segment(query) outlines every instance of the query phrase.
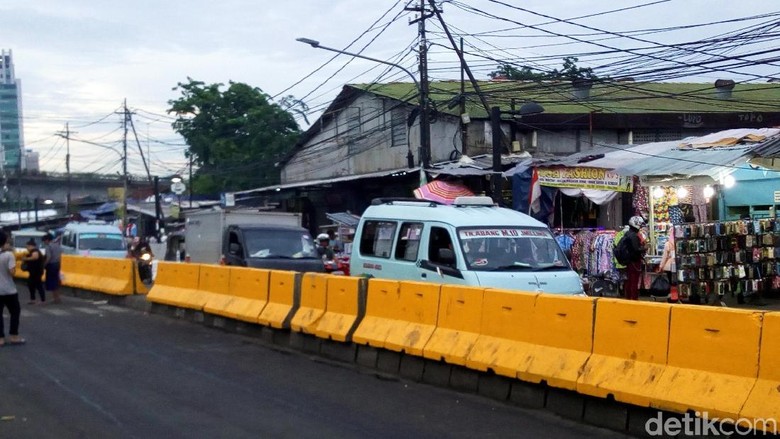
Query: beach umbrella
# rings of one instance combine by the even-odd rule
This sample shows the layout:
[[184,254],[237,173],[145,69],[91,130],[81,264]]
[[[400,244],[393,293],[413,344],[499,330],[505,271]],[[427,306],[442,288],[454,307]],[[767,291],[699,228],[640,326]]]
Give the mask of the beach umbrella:
[[415,198],[439,202],[445,204],[452,204],[457,197],[470,196],[475,194],[461,184],[452,182],[448,182],[441,180],[435,180],[414,190],[414,194]]

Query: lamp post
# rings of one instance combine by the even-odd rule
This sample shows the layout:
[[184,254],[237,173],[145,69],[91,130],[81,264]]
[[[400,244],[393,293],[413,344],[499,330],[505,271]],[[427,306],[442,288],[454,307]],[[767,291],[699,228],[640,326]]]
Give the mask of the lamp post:
[[421,85],[417,80],[413,73],[401,65],[384,60],[345,51],[321,45],[319,41],[307,38],[297,38],[297,41],[310,45],[311,47],[325,50],[371,61],[391,66],[400,69],[410,76],[417,89],[419,98],[420,126],[420,141],[421,155],[420,159],[421,165],[424,170],[430,166],[431,151],[430,138],[430,126],[428,120],[428,98]]
[[179,218],[181,218],[183,209],[181,201],[181,195],[185,192],[186,188],[180,175],[175,175],[170,178],[171,183],[171,191],[176,194],[178,198],[179,210]]
[[492,178],[493,196],[494,202],[499,205],[503,205],[502,186],[502,170],[501,153],[503,136],[501,130],[501,114],[508,114],[518,118],[544,112],[544,108],[540,104],[533,102],[527,102],[517,111],[501,111],[500,107],[496,106],[491,107],[490,113],[492,133],[492,153],[493,171]]

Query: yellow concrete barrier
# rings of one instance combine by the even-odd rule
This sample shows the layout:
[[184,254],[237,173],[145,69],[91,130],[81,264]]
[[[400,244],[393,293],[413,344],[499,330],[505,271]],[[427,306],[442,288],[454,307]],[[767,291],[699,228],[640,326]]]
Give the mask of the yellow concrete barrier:
[[147,297],[149,301],[168,305],[202,310],[207,298],[206,294],[198,289],[201,265],[161,261],[158,266],[157,277],[154,284]]
[[762,330],[758,379],[740,413],[740,417],[750,420],[751,427],[775,433],[780,432],[778,425],[780,421],[780,313],[772,312],[764,314]]
[[386,338],[384,347],[390,350],[403,352],[419,356],[423,356],[423,350],[436,328],[441,286],[436,283],[410,282],[401,282],[399,293],[399,306],[397,310],[397,318],[401,323],[392,327]]
[[449,285],[443,285],[441,288],[437,327],[423,350],[424,357],[436,360],[444,360],[450,364],[465,365],[466,358],[478,338],[482,314],[483,298],[484,290],[480,288]]
[[318,323],[325,312],[327,297],[327,285],[328,275],[320,273],[305,273],[302,278],[300,292],[300,306],[290,322],[291,329],[298,332],[303,332],[309,334],[314,334]]
[[99,258],[68,255],[63,255],[61,270],[64,274],[63,285],[75,288],[100,292],[113,295],[130,295],[134,293],[133,276],[133,261],[126,259]]
[[259,316],[257,322],[263,325],[270,326],[276,328],[289,328],[290,320],[294,314],[297,306],[295,302],[295,294],[300,281],[300,273],[288,271],[280,271],[274,270],[270,272],[269,291],[269,297],[268,302]]
[[353,335],[352,339],[355,343],[366,344],[376,347],[384,347],[386,339],[394,326],[404,325],[398,318],[400,314],[400,283],[394,280],[376,279],[369,279],[366,300],[366,310],[365,315]]
[[227,267],[229,280],[228,279],[229,291],[225,294],[213,294],[208,297],[204,311],[247,322],[256,323],[268,300],[268,291],[270,274],[269,270],[230,266],[232,267]]
[[529,343],[532,333],[536,330],[532,323],[535,302],[538,294],[499,290],[487,289],[484,294],[481,323],[481,328],[476,343],[469,353],[465,363],[467,367],[482,371],[492,370],[497,374],[513,378],[517,377],[518,367],[528,354],[530,347]]
[[365,290],[366,279],[356,277],[330,276],[327,281],[326,311],[320,319],[315,330],[315,336],[322,338],[350,342],[352,334],[358,321],[360,312],[360,301],[361,291]]
[[595,299],[582,297],[560,296],[542,294],[537,297],[534,308],[529,352],[523,357],[518,367],[518,379],[536,383],[546,381],[550,386],[575,390],[579,372],[591,354],[592,348],[594,305]]
[[746,402],[758,376],[759,348],[761,333],[762,313],[729,309],[710,309],[698,307],[676,306],[672,308],[667,364],[654,390],[651,407],[683,413],[689,410],[708,412],[710,417],[737,419],[742,405]]
[[578,380],[576,390],[580,393],[605,398],[612,394],[617,401],[648,407],[658,379],[663,371],[667,361],[667,350],[669,338],[669,324],[671,308],[668,304],[651,303],[613,299],[598,299],[596,305],[593,351]]
[[200,270],[199,275],[198,290],[203,294],[204,298],[202,309],[207,313],[229,317],[225,312],[224,299],[232,297],[230,285],[230,267],[218,265],[203,265]]

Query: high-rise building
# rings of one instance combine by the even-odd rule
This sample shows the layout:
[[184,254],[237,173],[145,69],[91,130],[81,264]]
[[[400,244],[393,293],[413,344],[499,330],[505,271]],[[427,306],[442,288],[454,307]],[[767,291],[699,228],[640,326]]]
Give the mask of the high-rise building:
[[6,170],[20,169],[24,141],[23,137],[21,80],[15,77],[12,51],[2,49],[0,55],[0,155],[3,159],[3,165]]
[[40,172],[39,163],[39,153],[32,150],[28,148],[25,152],[23,157],[22,166],[22,170],[34,174]]

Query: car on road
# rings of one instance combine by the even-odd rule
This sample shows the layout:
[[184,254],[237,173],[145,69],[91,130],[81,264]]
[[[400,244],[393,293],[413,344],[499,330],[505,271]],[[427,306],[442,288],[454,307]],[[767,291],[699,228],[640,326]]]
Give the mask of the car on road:
[[549,228],[544,224],[518,211],[497,207],[489,197],[459,197],[452,206],[416,199],[375,199],[361,217],[356,233],[350,261],[351,275],[438,283],[500,288],[512,290],[561,294],[583,294],[582,281],[572,268]]
[[69,223],[64,228],[61,240],[61,246],[64,254],[112,258],[123,258],[127,256],[126,242],[119,228],[115,226],[102,222],[87,222],[85,223]]

